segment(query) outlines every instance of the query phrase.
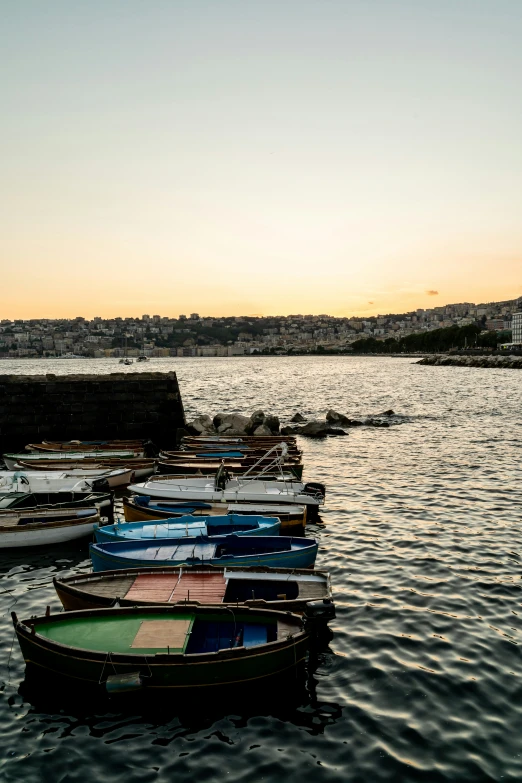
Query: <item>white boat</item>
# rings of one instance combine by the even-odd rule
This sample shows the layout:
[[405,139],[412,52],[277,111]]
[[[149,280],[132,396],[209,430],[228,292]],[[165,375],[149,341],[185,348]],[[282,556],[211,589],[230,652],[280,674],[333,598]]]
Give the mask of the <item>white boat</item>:
[[69,509],[40,511],[32,509],[0,515],[0,548],[27,547],[58,544],[84,537],[92,536],[94,528],[100,521],[99,511],[95,508]]
[[66,462],[77,461],[85,459],[97,459],[101,460],[114,458],[121,459],[134,459],[136,455],[133,451],[126,450],[120,451],[59,451],[53,452],[49,451],[14,453],[6,453],[1,456],[9,470],[14,470],[16,464],[22,462],[26,463],[36,461],[45,460],[62,461]]
[[[306,505],[310,509],[316,509],[324,503],[325,490],[323,485],[316,483],[305,483],[285,479],[283,471],[284,460],[288,452],[288,446],[283,442],[273,447],[242,476],[231,479],[225,465],[220,466],[214,478],[204,477],[193,477],[181,479],[175,476],[163,476],[158,480],[153,478],[143,483],[130,485],[129,490],[135,494],[172,500],[236,503],[244,502]],[[277,470],[281,474],[281,481],[262,477],[268,474],[272,474]]]
[[49,474],[38,472],[32,473],[29,477],[28,473],[15,471],[5,471],[0,474],[0,495],[8,495],[14,493],[48,493],[71,492],[85,493],[91,492],[105,481],[94,478],[88,479],[75,477],[68,478],[58,472]]
[[[119,470],[130,471],[133,477],[120,481],[119,484],[126,484],[133,480],[139,480],[148,476],[155,472],[155,465],[154,460],[148,460],[141,463],[138,460],[135,466],[132,462],[127,463],[123,460],[115,460],[115,464],[92,461],[85,461],[83,465],[81,460],[68,462],[65,464],[58,461],[50,460],[48,461],[42,461],[42,465],[38,461],[28,462],[20,461],[14,465],[14,470],[21,471],[25,471],[52,472],[56,470],[65,471],[69,475],[73,474],[77,475],[99,475],[108,473],[112,473]],[[110,486],[116,486],[116,484],[109,482]],[[117,465],[120,461],[121,467]]]
[[[70,478],[103,479],[107,480],[109,487],[112,488],[129,484],[136,477],[133,468],[108,469],[103,467],[99,468],[81,468],[67,469],[63,471],[58,471],[50,470],[46,471],[38,470],[28,470],[24,465],[15,465],[15,472],[21,472],[29,478],[52,477],[65,479]],[[12,472],[4,472],[0,471],[0,477]]]
[[207,477],[180,480],[163,480],[157,481],[153,478],[145,482],[130,485],[129,490],[135,494],[158,498],[183,501],[195,501],[233,503],[246,502],[268,504],[296,504],[318,507],[324,503],[324,495],[317,485],[313,485],[290,481],[265,481],[261,479],[244,480],[240,478],[227,480],[223,488],[217,486],[214,480]]

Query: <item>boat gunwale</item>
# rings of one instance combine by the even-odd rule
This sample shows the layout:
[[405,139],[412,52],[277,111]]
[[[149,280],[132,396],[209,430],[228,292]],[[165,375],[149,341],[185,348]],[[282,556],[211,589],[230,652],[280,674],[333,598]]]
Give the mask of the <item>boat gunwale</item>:
[[[85,523],[93,526],[101,521],[98,509],[96,512],[87,516],[72,518],[74,517],[67,517],[63,519],[50,522],[45,522],[45,517],[41,522],[29,523],[21,525],[17,523],[10,526],[2,523],[2,517],[0,517],[0,536],[5,533],[24,532],[37,532],[60,529],[66,527],[78,527]],[[14,516],[24,516],[21,512],[19,515],[12,514]]]
[[[272,616],[271,620],[286,619],[292,618],[299,630],[283,639],[278,639],[248,648],[243,646],[202,653],[159,652],[155,653],[127,653],[107,651],[98,651],[66,644],[38,633],[37,626],[47,624],[54,617],[64,620],[85,619],[94,614],[108,617],[127,615],[131,617],[136,614],[136,607],[113,607],[79,610],[20,620],[15,611],[11,612],[12,623],[17,637],[22,636],[33,645],[50,651],[68,658],[95,663],[103,663],[110,657],[111,662],[138,666],[138,662],[151,666],[178,666],[190,664],[203,665],[219,661],[234,660],[239,657],[252,658],[282,650],[308,638],[309,634],[304,628],[302,617],[292,612],[244,606],[238,606],[238,611],[259,617]],[[187,607],[178,604],[168,605],[155,604],[150,606],[140,607],[140,611],[152,616],[159,615],[186,613],[187,608],[194,614],[223,614],[230,619],[231,607],[216,605],[191,605]]]
[[[144,606],[159,605],[166,606],[195,605],[200,606],[205,604],[198,601],[190,601],[164,602],[127,599],[123,596],[110,596],[98,595],[81,588],[79,584],[93,584],[111,579],[122,579],[130,576],[155,575],[169,575],[187,569],[187,566],[176,566],[155,568],[151,567],[123,569],[74,575],[61,578],[53,577],[53,586],[61,601],[60,592],[83,601],[106,601],[112,604],[117,598],[120,602],[120,606]],[[227,571],[269,575],[274,572],[288,575],[288,581],[299,581],[299,577],[312,575],[324,578],[325,595],[312,598],[297,597],[292,599],[282,599],[271,601],[263,599],[251,599],[241,602],[224,601],[214,605],[225,607],[242,606],[256,608],[251,602],[262,603],[269,609],[295,612],[302,611],[296,607],[309,601],[326,599],[333,601],[330,572],[311,568],[272,568],[268,566],[229,567],[209,565],[188,566],[188,574],[216,574],[223,573],[224,578]],[[284,581],[280,584],[284,586]]]

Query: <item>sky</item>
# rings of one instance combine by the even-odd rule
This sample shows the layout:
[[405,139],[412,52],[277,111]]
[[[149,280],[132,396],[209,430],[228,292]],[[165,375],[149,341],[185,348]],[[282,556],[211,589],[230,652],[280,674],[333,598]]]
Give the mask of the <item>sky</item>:
[[453,302],[510,299],[522,295],[522,0],[82,0],[0,0],[1,123],[0,230],[0,318],[139,316],[144,313],[226,315],[326,313],[338,316],[398,312]]

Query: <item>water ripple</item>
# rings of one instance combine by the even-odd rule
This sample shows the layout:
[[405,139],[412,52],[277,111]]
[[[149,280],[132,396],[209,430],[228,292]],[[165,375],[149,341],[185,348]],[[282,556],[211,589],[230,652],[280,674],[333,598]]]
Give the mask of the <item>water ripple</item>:
[[69,545],[53,552],[0,554],[0,643],[3,648],[0,699],[0,725],[3,737],[0,759],[2,780],[31,783],[45,779],[65,783],[90,779],[130,783],[181,780],[249,782],[258,780],[378,782],[473,783],[522,780],[522,602],[521,493],[519,477],[521,388],[517,376],[503,371],[472,369],[465,376],[451,368],[419,367],[408,359],[376,358],[264,358],[156,360],[145,368],[121,368],[109,360],[82,362],[9,362],[3,372],[97,372],[176,369],[188,414],[264,408],[289,419],[296,410],[311,418],[333,408],[356,418],[393,408],[397,425],[386,429],[352,428],[347,438],[305,442],[306,476],[327,483],[327,504],[321,521],[308,529],[320,542],[318,565],[331,570],[338,608],[331,642],[299,677],[276,690],[214,703],[200,696],[192,704],[92,702],[74,695],[40,694],[25,680],[23,662],[10,625],[10,610],[29,615],[60,606],[49,582],[54,574],[89,570],[86,545]]

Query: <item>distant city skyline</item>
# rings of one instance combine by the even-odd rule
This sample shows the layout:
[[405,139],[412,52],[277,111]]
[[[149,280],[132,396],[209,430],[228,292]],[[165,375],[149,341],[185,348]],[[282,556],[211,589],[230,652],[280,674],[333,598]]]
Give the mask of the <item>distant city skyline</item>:
[[393,0],[299,0],[251,2],[200,0],[196,3],[131,0],[52,0],[5,4],[0,61],[3,67],[1,144],[4,153],[0,185],[2,278],[0,314],[8,318],[102,316],[155,311],[171,316],[186,311],[237,313],[328,313],[334,316],[405,312],[437,302],[502,300],[522,293],[521,148],[522,3],[518,0]]
[[440,302],[432,298],[430,300],[430,306],[414,306],[407,310],[383,312],[376,311],[359,314],[354,312],[341,315],[325,312],[312,312],[264,313],[244,313],[240,312],[229,314],[214,312],[205,312],[191,313],[188,309],[183,313],[170,314],[164,312],[154,313],[151,309],[150,313],[130,313],[102,315],[97,312],[89,316],[80,313],[70,316],[30,316],[26,318],[12,318],[0,312],[0,324],[4,321],[27,320],[72,320],[80,318],[90,321],[100,318],[104,320],[124,319],[137,320],[145,318],[153,319],[158,317],[173,320],[181,318],[213,319],[234,318],[255,318],[253,319],[304,317],[328,317],[349,319],[356,318],[376,318],[387,315],[392,316],[415,313],[420,310],[427,311],[436,311],[441,309],[466,305],[477,307],[513,302],[518,303],[522,308],[522,293],[517,296],[511,296],[500,299],[473,302],[470,298],[465,298],[460,301]]

